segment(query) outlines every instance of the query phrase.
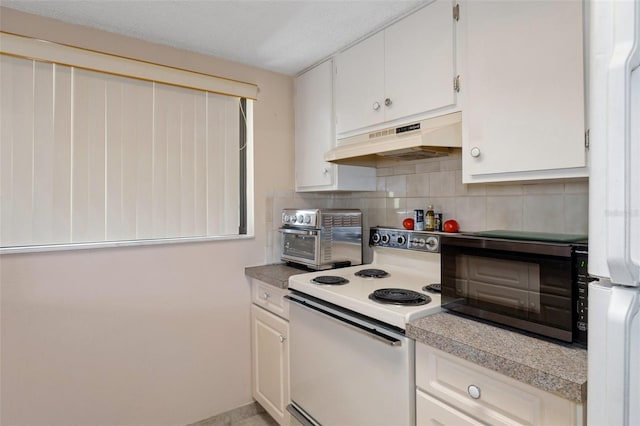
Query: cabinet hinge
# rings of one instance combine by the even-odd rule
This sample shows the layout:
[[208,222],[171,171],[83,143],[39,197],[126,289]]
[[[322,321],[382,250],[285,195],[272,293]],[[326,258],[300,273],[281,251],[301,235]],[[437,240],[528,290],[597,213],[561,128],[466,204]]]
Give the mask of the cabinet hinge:
[[590,146],[590,129],[587,129],[585,132],[585,149],[589,150]]
[[453,8],[453,18],[455,21],[459,21],[460,17],[460,9],[459,4],[456,4]]
[[460,90],[460,75],[457,75],[453,80],[453,87],[456,92],[459,92]]

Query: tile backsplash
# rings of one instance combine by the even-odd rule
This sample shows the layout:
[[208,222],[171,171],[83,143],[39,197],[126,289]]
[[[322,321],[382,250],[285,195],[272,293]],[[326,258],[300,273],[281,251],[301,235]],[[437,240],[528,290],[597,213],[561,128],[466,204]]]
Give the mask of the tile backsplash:
[[[541,183],[485,184],[462,184],[461,157],[458,153],[447,157],[423,160],[377,169],[377,192],[327,193],[309,193],[279,192],[271,194],[266,200],[265,226],[268,231],[265,256],[268,263],[279,261],[280,236],[278,232],[281,210],[285,208],[356,208],[362,210],[365,236],[370,226],[380,225],[401,228],[402,219],[412,217],[414,209],[426,209],[431,203],[435,210],[443,213],[443,220],[454,218],[459,222],[461,231],[469,232],[493,229],[500,229],[578,234],[586,234],[588,230],[588,180],[570,180],[563,182]],[[365,262],[369,255],[365,252]]]

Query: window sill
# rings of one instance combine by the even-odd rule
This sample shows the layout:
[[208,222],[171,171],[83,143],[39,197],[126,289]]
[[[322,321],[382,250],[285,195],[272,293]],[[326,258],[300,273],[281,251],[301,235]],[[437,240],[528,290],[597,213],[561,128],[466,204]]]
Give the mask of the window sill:
[[217,241],[241,240],[254,239],[256,235],[231,235],[227,236],[197,237],[173,238],[142,240],[117,241],[101,242],[77,243],[42,245],[8,247],[0,248],[0,255],[42,252],[76,250],[110,248],[140,246],[170,244],[191,243]]

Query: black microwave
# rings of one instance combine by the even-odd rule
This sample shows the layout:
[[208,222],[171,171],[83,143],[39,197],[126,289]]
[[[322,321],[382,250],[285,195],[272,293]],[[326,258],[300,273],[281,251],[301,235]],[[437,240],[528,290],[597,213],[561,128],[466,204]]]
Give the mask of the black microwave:
[[441,238],[442,308],[452,312],[541,336],[584,347],[587,346],[587,299],[588,280],[587,271],[588,247],[586,241],[559,242],[497,238],[473,235],[458,235]]

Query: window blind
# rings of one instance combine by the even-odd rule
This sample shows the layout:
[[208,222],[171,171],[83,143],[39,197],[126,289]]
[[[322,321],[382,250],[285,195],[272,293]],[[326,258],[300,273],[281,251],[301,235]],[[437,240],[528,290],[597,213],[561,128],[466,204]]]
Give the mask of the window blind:
[[237,235],[241,220],[239,139],[245,125],[241,107],[251,109],[251,102],[210,92],[6,55],[1,55],[0,61],[0,247],[7,247],[94,242]]

